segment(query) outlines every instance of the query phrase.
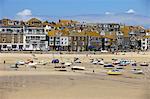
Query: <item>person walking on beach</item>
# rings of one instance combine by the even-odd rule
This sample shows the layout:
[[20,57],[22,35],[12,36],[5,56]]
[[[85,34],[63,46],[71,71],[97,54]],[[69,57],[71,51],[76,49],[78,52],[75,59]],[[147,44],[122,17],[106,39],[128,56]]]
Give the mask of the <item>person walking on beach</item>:
[[6,63],[4,59],[4,65]]
[[95,72],[93,69],[93,74]]

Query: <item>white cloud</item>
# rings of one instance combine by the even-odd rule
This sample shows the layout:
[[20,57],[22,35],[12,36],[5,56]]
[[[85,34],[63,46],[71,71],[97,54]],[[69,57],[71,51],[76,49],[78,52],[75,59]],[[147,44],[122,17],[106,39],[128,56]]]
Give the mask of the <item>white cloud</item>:
[[32,12],[30,9],[25,9],[21,11],[16,14],[18,16],[16,18],[19,20],[24,20],[25,21],[33,17]]
[[32,11],[28,9],[24,9],[23,11],[17,13],[18,16],[31,16],[32,15]]
[[105,15],[109,15],[113,13],[110,12],[105,12]]
[[132,9],[128,9],[130,10],[126,11],[126,13],[131,14],[137,13],[136,12],[136,11]]

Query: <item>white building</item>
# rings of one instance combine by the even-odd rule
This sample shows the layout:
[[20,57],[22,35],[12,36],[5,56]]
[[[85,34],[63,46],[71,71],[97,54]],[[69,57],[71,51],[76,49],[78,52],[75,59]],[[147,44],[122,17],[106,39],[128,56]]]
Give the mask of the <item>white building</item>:
[[0,50],[23,50],[23,27],[19,26],[1,26],[0,29]]
[[62,31],[57,31],[53,30],[55,31],[50,31],[49,34],[49,44],[50,50],[67,50],[69,45],[70,45],[69,42],[70,38],[69,40],[69,36],[64,33],[60,32]]
[[146,37],[145,35],[141,40],[141,50],[150,50],[150,33],[146,33]]
[[45,32],[43,27],[24,27],[24,50],[48,50],[48,41],[47,36]]

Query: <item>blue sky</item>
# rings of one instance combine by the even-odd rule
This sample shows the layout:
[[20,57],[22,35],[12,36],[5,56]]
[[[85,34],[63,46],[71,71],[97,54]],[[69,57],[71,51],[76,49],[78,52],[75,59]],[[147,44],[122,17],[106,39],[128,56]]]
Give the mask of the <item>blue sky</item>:
[[0,0],[0,17],[6,17],[15,18],[17,15],[17,13],[23,11],[24,9],[28,9],[31,10],[32,15],[37,16],[35,15],[52,16],[69,16],[73,15],[92,14],[104,14],[105,12],[116,13],[123,13],[130,9],[132,9],[138,14],[146,16],[150,16],[150,6],[149,8],[150,0]]
[[50,21],[57,20],[62,18],[65,19],[69,19],[76,20],[82,22],[84,21],[89,22],[101,22],[106,23],[113,22],[126,24],[133,25],[142,25],[150,28],[150,0],[0,0],[0,19],[3,18],[10,18],[14,19],[27,20],[32,17],[34,17]]

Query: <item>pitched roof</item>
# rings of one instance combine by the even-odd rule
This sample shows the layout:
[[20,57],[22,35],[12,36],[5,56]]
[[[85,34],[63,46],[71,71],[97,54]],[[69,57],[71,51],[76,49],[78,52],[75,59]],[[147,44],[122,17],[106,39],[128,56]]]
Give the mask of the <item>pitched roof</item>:
[[121,28],[121,32],[122,32],[124,37],[129,37],[130,27],[129,26],[125,26]]
[[36,18],[32,18],[27,21],[28,22],[30,23],[31,22],[38,22],[42,23],[42,21]]

